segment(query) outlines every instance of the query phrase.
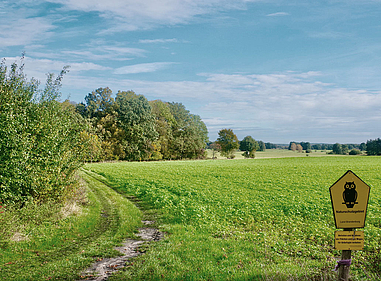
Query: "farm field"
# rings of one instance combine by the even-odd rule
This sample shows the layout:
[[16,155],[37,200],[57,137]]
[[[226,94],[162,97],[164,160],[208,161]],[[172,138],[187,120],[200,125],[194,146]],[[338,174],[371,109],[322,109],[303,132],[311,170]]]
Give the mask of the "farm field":
[[[310,157],[331,156],[335,156],[333,155],[329,155],[326,153],[330,151],[320,150],[312,150],[311,153],[304,153],[306,152],[301,153],[296,151],[292,151],[287,149],[268,149],[265,151],[259,151],[255,152],[255,159],[272,158],[296,157]],[[237,151],[234,153],[235,157],[234,159],[246,159],[242,155],[243,151]],[[219,152],[215,152],[214,155],[217,159],[228,159],[225,157],[221,156]],[[207,157],[211,159],[213,158],[213,151],[209,149],[207,151]]]
[[318,280],[336,280],[336,274],[332,271],[340,257],[340,252],[333,249],[335,227],[328,188],[350,169],[371,187],[365,231],[365,251],[354,251],[352,255],[351,280],[379,280],[381,276],[381,157],[333,157],[305,157],[237,160],[181,161],[89,164],[85,168],[104,176],[114,188],[129,195],[133,195],[155,207],[160,216],[158,223],[167,234],[164,240],[150,245],[146,254],[136,258],[126,270],[115,276],[111,280]]

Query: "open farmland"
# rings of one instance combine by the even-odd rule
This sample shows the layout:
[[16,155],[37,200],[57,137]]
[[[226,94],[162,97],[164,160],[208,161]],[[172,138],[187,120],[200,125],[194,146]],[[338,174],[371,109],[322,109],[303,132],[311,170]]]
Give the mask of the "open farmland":
[[[305,151],[303,151],[303,153],[286,149],[268,149],[265,151],[256,151],[255,154],[255,158],[257,159],[270,158],[274,158],[297,157],[319,157],[323,156],[326,157],[333,156],[337,156],[337,155],[330,154],[326,154],[331,151],[321,150],[312,150],[311,153],[305,153]],[[245,159],[245,158],[242,151],[236,151],[234,154],[235,158],[233,159]],[[217,159],[227,159],[226,157],[222,156],[221,156],[220,152],[215,151],[214,153],[214,157]],[[209,149],[207,151],[207,155],[208,159],[212,159],[213,158],[213,151]]]
[[333,249],[334,235],[335,229],[329,193],[329,187],[349,169],[355,173],[371,187],[365,231],[365,251],[354,251],[351,269],[352,280],[379,280],[381,270],[381,216],[381,157],[349,157],[314,157],[238,160],[155,162],[90,164],[87,168],[104,176],[112,186],[124,193],[135,196],[152,205],[160,215],[159,223],[162,229],[167,232],[166,239],[152,245],[145,255],[138,257],[128,269],[113,278],[137,280],[296,280],[332,280],[336,278],[332,271],[341,253]]

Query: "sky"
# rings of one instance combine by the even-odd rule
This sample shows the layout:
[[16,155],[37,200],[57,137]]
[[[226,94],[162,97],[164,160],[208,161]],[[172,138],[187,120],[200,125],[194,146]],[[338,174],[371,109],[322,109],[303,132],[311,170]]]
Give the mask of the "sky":
[[323,1],[287,0],[93,0],[0,0],[0,57],[5,59],[8,65],[17,61],[25,51],[25,72],[28,78],[34,77],[44,83],[47,73],[58,73],[68,64],[71,71],[63,77],[62,100],[69,99],[76,102],[83,102],[86,95],[99,87],[108,87],[114,92],[132,90],[148,99],[182,103],[192,113],[200,116],[208,128],[210,141],[214,141],[218,136],[218,130],[231,128],[240,140],[249,135],[264,142],[283,143],[307,141],[313,143],[361,143],[381,136],[381,0],[327,0]]

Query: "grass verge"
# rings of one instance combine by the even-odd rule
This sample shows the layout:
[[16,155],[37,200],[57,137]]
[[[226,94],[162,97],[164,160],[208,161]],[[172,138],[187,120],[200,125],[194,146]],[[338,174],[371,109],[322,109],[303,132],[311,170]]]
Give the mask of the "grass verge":
[[8,209],[0,215],[0,272],[1,280],[73,280],[80,279],[81,271],[88,267],[98,258],[117,256],[120,253],[112,249],[126,238],[136,238],[134,233],[141,224],[141,211],[127,199],[94,178],[100,175],[93,175],[87,171],[81,171],[80,175],[83,180],[82,188],[86,190],[78,199],[65,206],[52,203],[38,206],[30,204],[19,210]]

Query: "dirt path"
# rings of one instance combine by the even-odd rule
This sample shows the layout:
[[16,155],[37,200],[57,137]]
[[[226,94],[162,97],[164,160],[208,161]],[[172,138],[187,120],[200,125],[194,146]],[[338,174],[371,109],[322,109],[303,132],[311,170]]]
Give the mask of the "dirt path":
[[[144,227],[139,229],[137,236],[141,237],[142,240],[133,240],[129,239],[125,241],[121,247],[114,248],[124,255],[114,258],[106,258],[98,261],[85,271],[82,276],[86,279],[81,280],[102,281],[107,280],[110,275],[117,271],[126,266],[126,263],[135,257],[145,253],[138,251],[138,247],[145,243],[152,241],[157,241],[163,238],[163,233],[154,228]],[[147,226],[154,223],[153,221],[141,221]]]
[[[115,249],[123,255],[115,258],[109,258],[99,259],[89,268],[83,272],[82,272],[80,280],[97,281],[102,281],[107,280],[109,276],[126,266],[126,263],[132,260],[132,258],[145,253],[137,249],[141,246],[146,243],[157,241],[161,240],[165,235],[156,228],[150,227],[156,222],[152,220],[143,220],[144,227],[140,228],[137,236],[141,238],[140,240],[127,239],[120,247],[115,247]],[[131,197],[133,198],[129,198],[138,208],[140,204],[138,199]],[[98,180],[94,178],[94,176],[93,179]]]

